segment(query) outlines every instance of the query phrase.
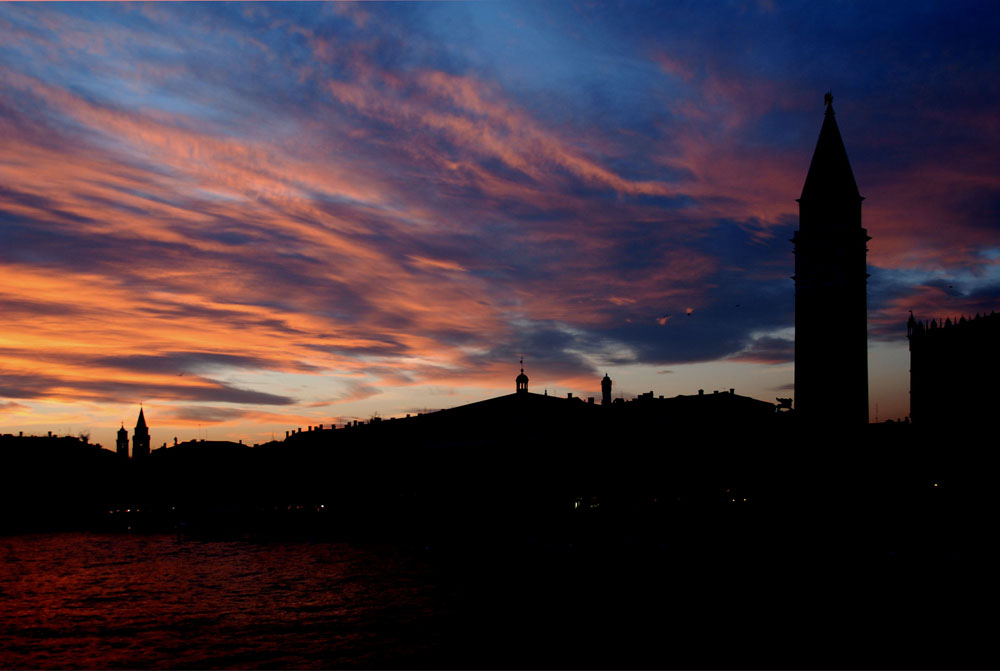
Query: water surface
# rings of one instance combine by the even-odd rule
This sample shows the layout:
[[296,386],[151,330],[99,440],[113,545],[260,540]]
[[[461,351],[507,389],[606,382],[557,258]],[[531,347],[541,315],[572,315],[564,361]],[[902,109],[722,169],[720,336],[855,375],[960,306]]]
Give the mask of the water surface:
[[214,668],[227,667],[310,668],[352,666],[409,666],[434,656],[449,609],[448,599],[419,555],[389,547],[367,547],[346,543],[280,543],[180,541],[169,535],[64,533],[0,538],[0,667],[50,667]]

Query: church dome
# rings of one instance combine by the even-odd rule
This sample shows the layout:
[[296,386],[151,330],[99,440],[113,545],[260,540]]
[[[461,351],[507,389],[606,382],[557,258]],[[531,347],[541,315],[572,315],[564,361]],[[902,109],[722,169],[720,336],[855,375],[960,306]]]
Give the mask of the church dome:
[[523,366],[520,370],[520,374],[515,378],[516,385],[516,389],[518,393],[523,393],[527,392],[527,388],[529,380],[528,376],[524,372]]

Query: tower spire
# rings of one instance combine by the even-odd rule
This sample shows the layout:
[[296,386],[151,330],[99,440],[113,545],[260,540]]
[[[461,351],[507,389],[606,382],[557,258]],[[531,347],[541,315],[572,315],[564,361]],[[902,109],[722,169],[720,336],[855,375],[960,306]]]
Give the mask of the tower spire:
[[800,203],[827,204],[842,201],[862,200],[853,174],[842,137],[836,122],[831,93],[826,93],[825,98],[826,109],[822,128],[814,152],[800,198]]
[[141,408],[133,434],[132,454],[133,460],[137,459],[142,460],[150,456],[150,434],[144,416],[143,409]]

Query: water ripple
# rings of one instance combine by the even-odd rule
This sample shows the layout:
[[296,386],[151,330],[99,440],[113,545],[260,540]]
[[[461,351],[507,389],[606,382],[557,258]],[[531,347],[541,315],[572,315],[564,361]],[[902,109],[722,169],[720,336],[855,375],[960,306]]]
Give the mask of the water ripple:
[[[178,541],[175,537],[85,534],[44,534],[0,539],[0,599],[0,666],[7,668],[313,668],[376,665],[388,653],[404,659],[429,645],[422,634],[438,590],[421,563],[397,552],[338,543],[259,545],[241,541],[223,542]],[[420,619],[422,627],[409,626]]]

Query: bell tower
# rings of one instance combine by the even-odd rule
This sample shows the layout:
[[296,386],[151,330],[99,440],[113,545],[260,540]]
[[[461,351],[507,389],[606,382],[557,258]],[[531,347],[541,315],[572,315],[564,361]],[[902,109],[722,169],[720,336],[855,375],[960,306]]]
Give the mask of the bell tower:
[[122,424],[121,428],[118,430],[117,434],[116,453],[120,459],[128,460],[129,455],[129,444],[128,433]]
[[144,415],[142,407],[133,434],[133,451],[132,456],[134,460],[141,460],[150,456],[150,436]]
[[800,226],[793,236],[795,260],[795,355],[794,381],[795,410],[804,420],[838,426],[858,427],[868,423],[867,323],[866,264],[867,242],[871,239],[862,225],[861,207],[862,201],[835,118],[830,93],[825,96],[826,109],[825,116],[800,199]]

